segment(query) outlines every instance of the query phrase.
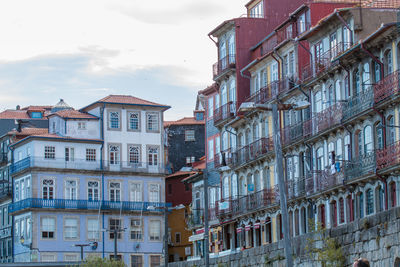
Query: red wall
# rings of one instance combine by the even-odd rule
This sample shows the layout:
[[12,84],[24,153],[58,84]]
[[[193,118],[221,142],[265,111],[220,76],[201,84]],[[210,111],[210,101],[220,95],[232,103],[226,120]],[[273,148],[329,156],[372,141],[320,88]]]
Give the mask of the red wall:
[[[185,189],[185,185],[182,181],[183,179],[187,177],[188,176],[181,176],[177,177],[167,178],[165,183],[166,201],[168,203],[172,203],[173,206],[176,206],[180,204],[187,205],[189,205],[192,201],[192,197],[191,184],[189,184],[189,189],[187,192]],[[168,188],[170,183],[171,185],[172,183],[172,194],[169,194]]]

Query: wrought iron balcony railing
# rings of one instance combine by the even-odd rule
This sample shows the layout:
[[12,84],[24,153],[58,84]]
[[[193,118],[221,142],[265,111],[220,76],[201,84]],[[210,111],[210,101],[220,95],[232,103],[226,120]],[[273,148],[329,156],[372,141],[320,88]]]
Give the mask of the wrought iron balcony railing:
[[303,177],[292,180],[292,179],[286,181],[286,186],[289,200],[290,199],[291,199],[304,196],[306,192],[306,179]]
[[343,104],[339,102],[327,108],[321,112],[317,113],[312,119],[312,134],[315,135],[323,131],[333,127],[336,125],[340,124],[342,120],[343,108]]
[[203,210],[197,209],[199,210],[191,210],[193,211],[189,214],[188,215],[186,219],[186,223],[190,229],[192,229],[204,225],[204,210]]
[[213,116],[214,121],[214,125],[215,125],[227,119],[233,118],[235,116],[236,112],[236,102],[227,102],[229,103],[225,104],[214,110],[214,118]]
[[399,141],[391,145],[389,145],[383,149],[378,149],[376,152],[376,161],[377,169],[379,170],[394,166],[400,164],[400,141]]
[[213,77],[214,79],[219,76],[223,74],[226,70],[237,67],[236,66],[236,58],[235,54],[230,54],[222,58],[216,63],[213,66]]
[[217,168],[223,166],[228,166],[232,165],[233,161],[233,157],[232,154],[231,149],[226,149],[228,150],[221,151],[221,152],[214,155],[214,164],[215,168]]
[[342,169],[341,169],[339,164],[339,169],[334,168],[323,170],[312,170],[307,178],[306,187],[307,193],[310,194],[322,192],[343,184],[344,178],[344,173]]
[[300,122],[293,125],[290,125],[283,128],[282,133],[282,141],[283,145],[288,145],[299,140],[303,138],[304,134],[304,123],[302,122]]
[[233,156],[233,164],[234,166],[238,166],[243,164],[249,161],[254,160],[264,155],[269,152],[273,152],[273,141],[272,137],[264,137],[256,141],[237,150],[237,151],[232,154]]
[[345,180],[350,181],[368,174],[374,173],[376,168],[376,162],[375,151],[371,151],[356,158],[350,161],[345,162],[344,167]]
[[9,212],[11,213],[26,209],[35,208],[65,209],[93,210],[106,210],[139,211],[149,211],[149,207],[155,207],[154,211],[162,211],[166,207],[171,206],[170,203],[156,202],[147,202],[113,201],[99,201],[79,200],[57,199],[46,199],[32,198],[29,198],[12,203],[9,206]]
[[137,172],[161,173],[165,173],[165,167],[160,163],[155,164],[154,162],[141,162],[111,161],[105,161],[101,162],[100,160],[90,161],[83,159],[78,159],[76,158],[68,160],[61,158],[47,159],[40,157],[28,157],[12,164],[10,168],[10,173],[15,174],[24,170],[31,167],[51,168],[62,169],[96,170],[116,171]]
[[368,87],[358,94],[346,100],[343,104],[343,119],[344,121],[354,117],[359,114],[367,110],[372,108],[374,103],[374,91],[372,87],[368,85]]
[[250,211],[254,211],[260,208],[264,208],[271,205],[275,204],[277,199],[277,195],[275,189],[270,188],[268,189],[264,189],[257,192],[236,198],[230,200],[231,212],[232,216],[235,216],[247,213]]
[[378,103],[388,98],[389,97],[396,95],[400,92],[400,78],[399,80],[400,71],[398,70],[388,75],[376,84],[374,86],[374,97],[375,103]]

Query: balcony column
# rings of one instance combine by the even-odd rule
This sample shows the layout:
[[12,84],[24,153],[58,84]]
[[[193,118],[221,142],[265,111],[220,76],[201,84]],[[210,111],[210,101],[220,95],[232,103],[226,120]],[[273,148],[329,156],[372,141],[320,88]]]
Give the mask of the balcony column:
[[257,240],[256,229],[254,227],[254,223],[252,224],[253,230],[253,247],[257,247]]
[[229,226],[231,235],[230,238],[231,245],[230,246],[230,247],[233,252],[236,248],[235,244],[236,238],[236,234],[235,223],[231,223],[233,224],[229,224],[231,225]]

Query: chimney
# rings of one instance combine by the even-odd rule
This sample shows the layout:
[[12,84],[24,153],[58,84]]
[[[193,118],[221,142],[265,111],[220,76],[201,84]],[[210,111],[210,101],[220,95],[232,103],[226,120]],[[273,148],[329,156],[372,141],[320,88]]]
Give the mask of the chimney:
[[20,105],[17,105],[16,108],[16,110],[20,110]]

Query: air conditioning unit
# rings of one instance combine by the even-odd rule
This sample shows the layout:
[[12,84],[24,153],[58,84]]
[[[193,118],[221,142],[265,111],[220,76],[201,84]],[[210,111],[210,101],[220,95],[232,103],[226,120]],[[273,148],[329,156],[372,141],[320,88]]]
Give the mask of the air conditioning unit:
[[140,227],[142,224],[140,219],[135,219],[131,220],[131,227]]

